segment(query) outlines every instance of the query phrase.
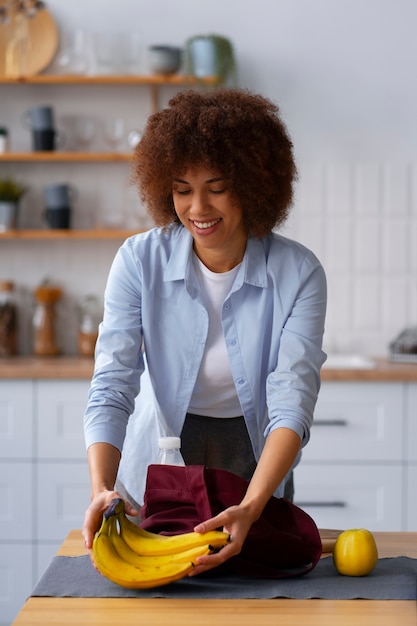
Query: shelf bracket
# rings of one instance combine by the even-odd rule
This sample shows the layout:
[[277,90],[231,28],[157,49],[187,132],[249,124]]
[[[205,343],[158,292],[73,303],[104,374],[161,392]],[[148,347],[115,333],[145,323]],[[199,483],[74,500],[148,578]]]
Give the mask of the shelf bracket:
[[151,110],[152,114],[157,113],[159,110],[159,90],[158,85],[154,84],[152,85],[151,86]]

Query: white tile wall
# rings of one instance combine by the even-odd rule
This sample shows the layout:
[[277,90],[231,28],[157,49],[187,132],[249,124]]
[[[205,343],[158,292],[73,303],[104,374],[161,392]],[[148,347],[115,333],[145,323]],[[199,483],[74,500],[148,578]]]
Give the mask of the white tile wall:
[[[329,297],[325,344],[328,350],[355,351],[385,356],[389,342],[406,326],[417,324],[417,163],[340,162],[299,164],[300,176],[293,213],[281,232],[302,242],[315,252],[325,267],[328,279]],[[46,275],[63,286],[64,296],[58,307],[57,325],[60,344],[65,353],[76,354],[77,320],[77,301],[82,294],[93,293],[102,299],[107,273],[120,241],[78,241],[48,242],[3,240],[0,247],[0,273],[2,277],[9,276],[18,283],[21,327],[20,338],[20,352],[29,353],[31,349],[31,317],[33,313],[33,290]],[[124,176],[117,167],[112,174],[115,181]]]
[[417,324],[417,163],[359,162],[352,163],[305,163],[300,165],[300,180],[294,212],[288,225],[283,232],[301,241],[314,250],[324,265],[328,278],[329,298],[326,334],[326,346],[329,350],[354,351],[385,356],[389,342],[403,327]]

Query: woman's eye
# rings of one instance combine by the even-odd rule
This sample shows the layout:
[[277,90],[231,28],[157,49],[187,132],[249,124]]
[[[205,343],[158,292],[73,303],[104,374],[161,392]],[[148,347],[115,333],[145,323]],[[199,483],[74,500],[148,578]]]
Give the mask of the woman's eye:
[[222,188],[220,189],[212,189],[211,188],[210,193],[217,195],[217,194],[221,194],[225,193],[226,189]]
[[190,189],[188,189],[174,188],[174,192],[178,194],[179,195],[186,195],[190,193]]

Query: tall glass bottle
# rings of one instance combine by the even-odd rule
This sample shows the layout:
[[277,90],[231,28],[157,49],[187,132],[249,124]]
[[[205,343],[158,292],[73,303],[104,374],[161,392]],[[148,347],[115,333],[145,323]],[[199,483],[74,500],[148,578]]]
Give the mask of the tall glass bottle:
[[14,283],[10,281],[0,281],[0,357],[14,356],[17,352],[17,310],[14,291]]

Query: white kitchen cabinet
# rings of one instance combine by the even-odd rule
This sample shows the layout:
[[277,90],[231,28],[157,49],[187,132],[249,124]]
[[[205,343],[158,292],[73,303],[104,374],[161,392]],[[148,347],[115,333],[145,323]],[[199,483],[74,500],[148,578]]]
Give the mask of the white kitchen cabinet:
[[303,452],[304,461],[400,461],[402,457],[404,401],[403,385],[399,383],[386,384],[378,383],[335,383],[323,382],[317,403],[310,441]]
[[86,408],[89,385],[89,381],[67,381],[56,380],[52,381],[38,381],[37,386],[37,409],[38,413],[37,454],[40,459],[79,459],[85,461],[86,457],[83,429],[83,414]]
[[30,459],[33,455],[33,387],[31,381],[24,381],[6,380],[0,382],[0,458],[4,459],[8,458],[13,459]]
[[407,526],[407,531],[417,531],[417,385],[407,385],[406,404],[406,433],[405,433],[407,462],[406,477],[406,494],[405,503]]
[[315,521],[319,528],[333,528],[340,529],[364,527],[374,531],[397,531],[403,527],[402,512],[402,466],[394,466],[355,464],[314,465],[303,463],[296,469],[295,482],[295,503],[305,510]]
[[408,464],[406,472],[406,495],[405,500],[406,522],[406,531],[417,532],[417,461],[412,464]]
[[81,528],[85,512],[89,504],[91,491],[90,486],[87,462],[77,463],[40,462],[38,468],[37,532],[37,541],[57,541],[62,542],[70,530],[76,528]]
[[406,410],[407,384],[399,382],[323,382],[315,412],[314,424],[311,431],[311,440],[303,451],[301,463],[295,470],[295,502],[305,509],[321,528],[344,528],[364,526],[372,530],[405,531],[410,521],[405,518],[406,482],[405,439],[407,427]]
[[[405,434],[406,442],[406,456],[409,461],[417,462],[417,384],[408,384],[406,391],[406,430]],[[417,515],[416,517],[416,526],[417,524]],[[415,497],[417,500],[417,494]],[[417,488],[415,490],[417,493]]]
[[33,495],[34,489],[33,462],[29,461],[9,461],[0,460],[0,500],[1,504],[0,523],[0,538],[7,538],[8,541],[33,541],[33,530],[32,513],[34,505],[34,499]]
[[52,556],[70,530],[81,526],[85,510],[90,499],[90,488],[83,432],[83,414],[86,406],[89,380],[6,380],[0,382],[0,501],[2,505],[0,516],[0,625],[10,624],[33,588],[45,565],[46,559]]
[[11,542],[3,543],[0,547],[1,552],[0,565],[0,626],[8,626],[16,618],[17,614],[29,595],[33,585],[33,550],[31,544],[9,543]]
[[39,544],[36,549],[35,554],[34,581],[37,581],[41,578],[45,571],[51,563],[52,559],[55,557],[58,550],[62,544],[62,540],[58,542],[51,542]]

